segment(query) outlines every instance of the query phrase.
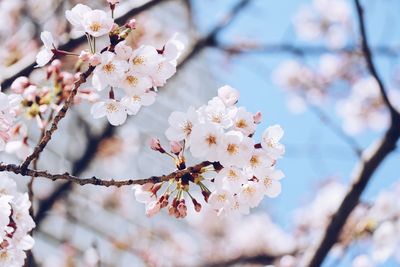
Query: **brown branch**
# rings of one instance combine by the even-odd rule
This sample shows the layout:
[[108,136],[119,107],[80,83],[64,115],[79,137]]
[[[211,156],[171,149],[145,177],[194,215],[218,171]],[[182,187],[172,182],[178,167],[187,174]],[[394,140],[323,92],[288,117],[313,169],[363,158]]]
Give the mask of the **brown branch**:
[[276,255],[278,256],[266,254],[258,254],[256,255],[249,256],[245,255],[242,255],[234,258],[221,260],[217,261],[209,262],[203,265],[200,266],[205,267],[225,267],[241,265],[248,264],[257,264],[268,265],[273,264],[274,261],[279,258],[283,256],[281,255]]
[[137,184],[142,185],[149,182],[156,183],[168,181],[171,179],[177,179],[181,178],[185,175],[190,174],[197,174],[201,173],[202,169],[205,167],[218,164],[219,163],[208,162],[210,161],[205,161],[200,163],[182,170],[178,170],[171,173],[167,175],[157,176],[153,176],[148,178],[140,179],[116,180],[112,179],[106,180],[100,179],[94,176],[90,178],[81,178],[71,175],[67,172],[62,174],[52,174],[46,171],[40,171],[32,169],[24,169],[20,166],[13,164],[8,164],[0,163],[0,172],[4,171],[11,172],[25,176],[38,177],[45,178],[54,181],[62,180],[71,182],[82,186],[90,184],[92,185],[108,187],[112,186],[119,187]]
[[389,109],[393,120],[393,117],[399,115],[399,113],[392,105],[390,101],[384,86],[383,82],[379,76],[373,61],[371,50],[369,46],[367,36],[365,23],[364,16],[364,11],[361,5],[359,0],[355,0],[359,29],[361,36],[361,43],[364,56],[369,70],[371,74],[375,79],[377,81],[382,98],[388,108]]
[[[115,19],[115,23],[122,24],[124,23],[133,16],[137,15],[163,2],[166,2],[170,0],[152,0],[138,7],[131,9],[123,15]],[[16,72],[9,75],[2,81],[1,86],[4,89],[9,87],[15,79],[21,76],[28,76],[34,69],[36,62],[33,60],[28,62]],[[86,36],[79,36],[81,37],[71,39],[64,44],[59,47],[59,50],[69,51],[83,44],[87,41]]]
[[78,80],[74,84],[74,86],[69,95],[62,108],[58,112],[55,116],[51,126],[45,133],[43,137],[35,148],[31,155],[29,155],[21,165],[21,169],[24,170],[29,166],[32,161],[38,158],[40,154],[46,146],[51,139],[54,132],[58,129],[58,125],[60,121],[64,118],[68,110],[73,103],[75,97],[78,91],[78,89],[82,84],[86,82],[87,78],[91,75],[95,68],[96,67],[90,66],[85,72],[81,73]]
[[238,14],[252,1],[250,0],[241,0],[226,14],[208,34],[198,40],[195,44],[193,48],[190,52],[180,64],[181,69],[189,61],[200,53],[204,48],[208,47],[212,47],[216,43],[217,35],[223,30],[227,27],[236,19]]
[[384,136],[370,151],[364,153],[365,157],[359,164],[351,185],[339,208],[333,216],[328,226],[322,239],[315,250],[311,255],[305,266],[310,267],[315,267],[320,266],[335,243],[347,219],[358,203],[361,195],[367,186],[372,176],[388,155],[396,149],[396,144],[400,137],[400,114],[392,107],[385,90],[383,83],[379,77],[372,60],[372,55],[367,41],[362,9],[358,0],[355,0],[359,21],[359,25],[362,37],[362,46],[369,70],[378,82],[380,91],[385,103],[390,110],[391,116],[391,124]]

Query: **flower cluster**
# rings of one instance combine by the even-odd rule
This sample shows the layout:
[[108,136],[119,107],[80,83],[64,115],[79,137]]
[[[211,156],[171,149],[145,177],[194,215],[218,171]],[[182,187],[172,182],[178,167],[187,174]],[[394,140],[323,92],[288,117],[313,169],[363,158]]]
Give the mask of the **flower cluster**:
[[300,9],[294,20],[296,32],[301,38],[307,41],[314,41],[323,40],[330,46],[336,48],[346,45],[348,36],[352,29],[351,12],[351,7],[346,0],[314,0],[311,5],[307,5]]
[[[146,204],[146,214],[151,215],[157,213],[160,209],[169,205],[168,199],[171,194],[176,194],[169,208],[169,214],[178,217],[185,217],[187,212],[184,195],[187,194],[191,199],[197,212],[201,209],[201,205],[189,191],[191,187],[198,187],[205,199],[219,214],[235,212],[247,215],[250,209],[259,205],[264,196],[275,197],[281,192],[280,180],[285,175],[279,170],[275,169],[276,162],[284,153],[284,146],[279,142],[283,135],[283,129],[277,124],[266,129],[262,135],[261,143],[256,144],[253,138],[257,124],[261,122],[261,113],[252,114],[243,107],[237,107],[236,104],[239,98],[239,92],[231,87],[225,86],[218,89],[218,96],[199,108],[190,107],[187,112],[173,112],[168,119],[170,126],[166,131],[166,135],[171,145],[170,153],[165,150],[157,139],[152,139],[152,149],[168,155],[174,159],[178,170],[186,170],[185,154],[187,150],[193,158],[203,161],[203,166],[198,170],[193,170],[180,177],[176,177],[158,184],[148,184],[135,187],[137,200]],[[157,193],[164,183],[169,185],[166,190],[159,199]],[[205,185],[210,182],[214,188],[210,189]],[[176,185],[175,189],[171,189],[172,185]]]
[[[79,53],[79,60],[87,63],[94,68],[92,80],[92,86],[99,91],[109,88],[108,97],[99,101],[92,106],[91,113],[94,118],[106,117],[112,125],[120,125],[124,123],[128,115],[136,115],[142,106],[148,106],[154,103],[158,87],[164,86],[166,82],[176,71],[177,61],[184,48],[184,44],[176,33],[160,50],[150,45],[143,45],[135,50],[126,43],[125,38],[137,27],[134,19],[122,26],[117,25],[109,14],[101,10],[93,10],[84,4],[78,4],[70,10],[66,10],[66,18],[72,24],[75,31],[85,33],[88,39],[90,51],[84,50]],[[44,46],[37,56],[37,65],[42,67],[59,55],[77,55],[66,51],[58,50],[52,35],[48,32],[43,32],[41,36]],[[110,46],[97,53],[96,44],[96,38],[109,34]],[[110,5],[113,9],[119,1],[111,1]],[[116,99],[120,94],[113,89],[121,89],[121,97]]]
[[[381,97],[377,81],[373,77],[370,76],[361,78],[353,84],[351,93],[349,97],[339,102],[337,106],[338,113],[343,119],[343,126],[346,131],[351,134],[357,134],[368,128],[375,130],[381,130],[388,126],[390,122],[388,111]],[[390,90],[388,93],[392,104],[400,111],[400,94],[395,90]]]
[[[162,50],[157,50],[154,46],[144,45],[135,50],[123,42],[118,43],[115,47],[115,51],[105,51],[99,55],[99,63],[94,71],[93,78],[93,87],[100,91],[107,87],[111,87],[109,95],[109,99],[96,103],[92,108],[91,113],[95,118],[106,117],[112,125],[119,125],[125,122],[127,115],[136,115],[142,106],[148,106],[154,103],[156,95],[156,88],[164,85],[166,82],[176,71],[177,60],[183,49],[183,44],[176,35],[166,43]],[[124,96],[119,100],[115,100],[115,94],[112,88],[121,88]]]
[[25,257],[25,251],[29,250],[33,247],[34,241],[28,233],[34,228],[35,224],[29,213],[29,209],[31,204],[28,198],[28,194],[24,194],[17,192],[17,188],[15,182],[4,174],[1,174],[0,181],[0,248],[0,266],[14,266],[16,267],[23,266]]

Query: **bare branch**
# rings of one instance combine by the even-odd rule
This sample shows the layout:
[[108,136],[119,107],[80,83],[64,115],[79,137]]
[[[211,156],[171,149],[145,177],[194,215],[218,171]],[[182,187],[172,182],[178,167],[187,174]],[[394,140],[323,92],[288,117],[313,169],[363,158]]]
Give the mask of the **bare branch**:
[[216,38],[218,34],[232,23],[236,19],[238,14],[252,1],[250,0],[242,0],[236,4],[219,22],[208,34],[198,40],[191,51],[181,63],[179,67],[181,68],[190,60],[194,57],[198,55],[204,48],[208,47],[212,47],[216,41]]
[[235,266],[239,264],[257,264],[268,265],[272,264],[275,260],[283,256],[281,255],[276,255],[278,256],[266,254],[259,254],[250,256],[244,255],[242,255],[234,258],[212,262],[207,263],[201,266],[208,267],[224,267]]
[[365,23],[364,16],[364,12],[359,0],[355,0],[356,9],[357,13],[359,29],[361,36],[361,43],[364,56],[369,70],[371,74],[376,80],[378,84],[381,95],[383,100],[390,111],[392,118],[399,115],[398,111],[393,107],[390,101],[381,78],[379,76],[375,66],[373,62],[371,50],[368,43]]
[[400,137],[400,114],[395,110],[391,104],[382,81],[378,75],[372,60],[372,55],[367,40],[362,8],[358,0],[355,0],[356,8],[358,16],[360,30],[362,38],[362,47],[367,63],[369,70],[378,83],[382,98],[389,109],[391,114],[391,124],[389,128],[382,139],[368,151],[362,154],[366,155],[359,164],[351,185],[337,212],[333,215],[331,220],[321,241],[316,249],[311,255],[306,265],[308,267],[316,267],[321,265],[330,250],[337,240],[342,228],[350,214],[358,203],[361,195],[367,186],[372,176],[388,155],[396,149],[396,144]]
[[183,170],[178,170],[171,173],[167,175],[157,176],[153,176],[148,178],[140,179],[116,180],[112,179],[106,180],[100,179],[94,176],[90,178],[81,178],[71,175],[67,172],[63,174],[52,174],[46,171],[40,171],[32,169],[24,169],[21,167],[14,164],[8,164],[0,163],[0,172],[3,171],[11,172],[25,176],[38,177],[45,178],[54,181],[62,180],[71,182],[82,186],[90,184],[92,185],[108,187],[113,186],[120,187],[130,185],[138,184],[140,185],[151,182],[152,183],[156,183],[168,181],[171,179],[179,179],[188,174],[197,174],[201,173],[202,169],[205,167],[213,165],[217,166],[219,164],[216,162],[205,161],[195,165],[187,168]]
[[95,67],[89,66],[86,72],[81,73],[78,80],[74,84],[74,86],[69,95],[62,108],[58,112],[54,119],[50,128],[45,133],[43,137],[35,148],[31,155],[29,155],[21,165],[21,169],[23,170],[27,168],[33,160],[38,158],[40,154],[46,146],[51,139],[54,132],[58,129],[58,125],[60,121],[64,118],[68,110],[73,103],[74,98],[78,91],[78,88],[84,83],[94,70]]

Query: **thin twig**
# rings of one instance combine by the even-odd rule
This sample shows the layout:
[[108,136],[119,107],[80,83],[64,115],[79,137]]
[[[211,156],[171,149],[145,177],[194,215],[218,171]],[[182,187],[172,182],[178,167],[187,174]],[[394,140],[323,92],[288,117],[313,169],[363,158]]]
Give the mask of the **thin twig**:
[[31,155],[29,155],[21,165],[21,169],[24,170],[28,167],[33,160],[39,157],[40,154],[46,146],[51,139],[54,132],[58,129],[58,125],[60,121],[64,118],[68,110],[73,103],[75,97],[78,91],[78,88],[84,83],[94,70],[94,66],[90,66],[85,72],[81,73],[78,80],[74,84],[74,86],[64,104],[62,108],[58,112],[54,119],[50,128],[45,133],[43,137],[35,148]]
[[364,56],[369,70],[371,74],[375,79],[377,81],[382,98],[389,110],[391,114],[399,114],[397,110],[393,107],[390,101],[384,86],[383,82],[379,76],[373,61],[371,50],[369,46],[367,36],[364,17],[364,11],[361,5],[359,0],[355,0],[359,29],[361,36],[361,43]]

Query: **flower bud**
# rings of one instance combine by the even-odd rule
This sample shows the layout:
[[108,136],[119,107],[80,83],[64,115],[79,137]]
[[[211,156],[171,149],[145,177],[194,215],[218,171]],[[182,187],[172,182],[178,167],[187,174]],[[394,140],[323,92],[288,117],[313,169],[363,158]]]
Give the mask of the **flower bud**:
[[165,153],[165,151],[161,146],[159,139],[155,138],[151,138],[150,141],[150,145],[151,149],[157,151],[161,153]]
[[11,83],[11,88],[15,93],[19,94],[23,93],[24,89],[26,89],[30,84],[28,77],[22,76],[14,80],[12,84]]
[[261,123],[262,119],[262,113],[259,111],[257,111],[254,115],[253,117],[255,125],[256,124],[257,124]]
[[79,56],[79,60],[80,59],[84,62],[85,62],[89,61],[92,55],[91,53],[85,50],[82,50]]
[[182,144],[181,146],[180,142],[175,141],[171,141],[170,144],[171,148],[171,152],[175,154],[179,154],[182,150]]

